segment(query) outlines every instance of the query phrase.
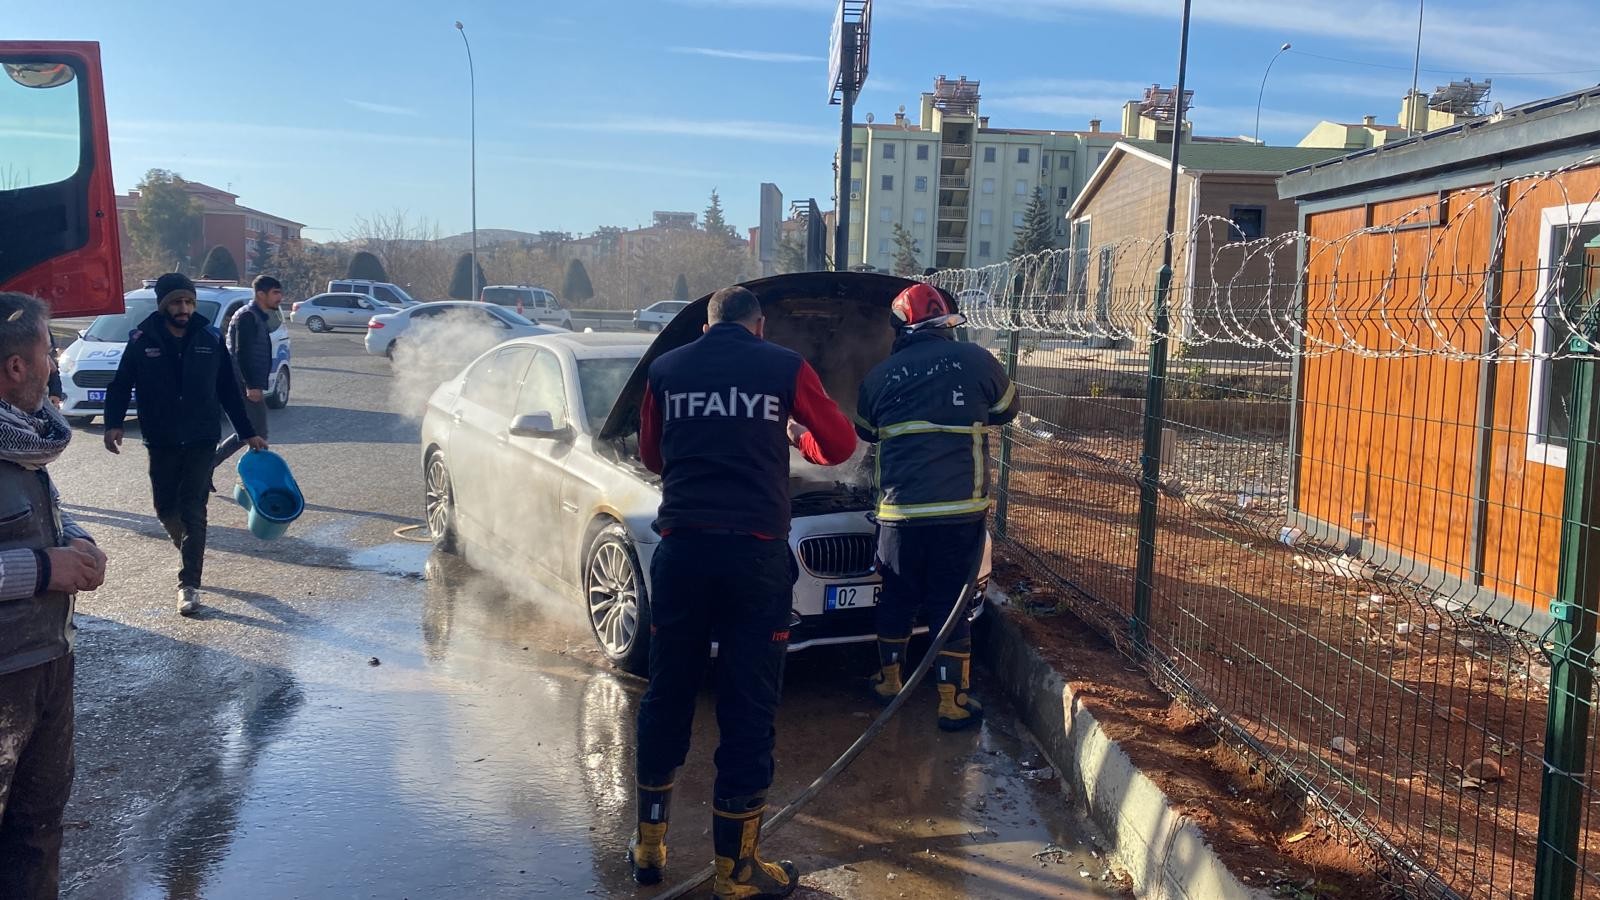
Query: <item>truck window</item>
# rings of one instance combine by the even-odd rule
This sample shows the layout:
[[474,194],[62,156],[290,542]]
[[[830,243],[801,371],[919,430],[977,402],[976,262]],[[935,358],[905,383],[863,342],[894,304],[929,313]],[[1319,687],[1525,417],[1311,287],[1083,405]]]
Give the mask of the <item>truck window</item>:
[[55,317],[119,313],[123,310],[120,244],[110,162],[98,43],[0,41],[0,108],[6,115],[0,130],[0,289],[32,293],[48,302]]

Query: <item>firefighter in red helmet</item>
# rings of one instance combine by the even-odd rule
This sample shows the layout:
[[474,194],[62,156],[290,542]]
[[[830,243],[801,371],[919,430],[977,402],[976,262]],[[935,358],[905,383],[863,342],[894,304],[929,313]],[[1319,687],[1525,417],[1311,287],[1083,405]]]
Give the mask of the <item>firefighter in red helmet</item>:
[[[944,292],[921,282],[905,289],[892,301],[892,313],[901,330],[890,357],[869,372],[859,392],[856,427],[861,438],[878,444],[878,568],[884,580],[877,615],[879,669],[872,679],[872,692],[885,703],[900,692],[905,651],[917,612],[932,629],[944,622],[984,548],[989,484],[987,428],[1011,421],[1017,413],[1016,391],[997,359],[980,345],[955,341],[955,329],[966,322]],[[934,668],[939,692],[938,726],[948,732],[967,728],[982,720],[982,706],[969,695],[971,642],[967,619],[963,617],[940,653]]]

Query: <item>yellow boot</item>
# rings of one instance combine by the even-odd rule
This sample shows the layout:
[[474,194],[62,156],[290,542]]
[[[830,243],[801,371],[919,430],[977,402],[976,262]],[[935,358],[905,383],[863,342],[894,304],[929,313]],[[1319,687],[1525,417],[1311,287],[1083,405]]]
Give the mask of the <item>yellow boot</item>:
[[637,789],[638,803],[638,825],[634,836],[629,842],[629,866],[635,882],[641,885],[653,885],[660,882],[667,855],[665,840],[668,824],[672,786],[671,779],[666,779],[663,785],[651,785],[639,784]]
[[870,685],[874,696],[880,703],[887,704],[902,690],[902,666],[909,638],[893,639],[879,637],[877,644],[880,666],[880,670],[869,679]]
[[940,652],[935,664],[938,691],[940,699],[938,710],[938,725],[941,730],[950,731],[963,730],[979,723],[984,715],[981,704],[969,695],[970,685],[970,651],[952,650],[947,649]]
[[760,824],[765,810],[765,798],[758,795],[725,800],[715,800],[713,828],[714,864],[713,897],[731,900],[756,900],[788,897],[798,885],[798,871],[791,861],[766,862],[759,857]]

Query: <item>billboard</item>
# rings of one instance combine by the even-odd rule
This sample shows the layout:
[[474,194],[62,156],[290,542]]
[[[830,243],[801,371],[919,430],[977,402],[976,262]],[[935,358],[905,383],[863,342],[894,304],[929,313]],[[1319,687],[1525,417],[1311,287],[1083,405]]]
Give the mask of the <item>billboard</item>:
[[761,265],[761,272],[764,277],[775,274],[778,246],[782,238],[782,223],[783,195],[774,183],[761,183],[760,188],[760,205],[758,258]]
[[[832,103],[840,102],[839,96],[848,88],[852,92],[858,92],[865,82],[868,68],[871,9],[871,0],[839,0],[830,34],[828,60],[829,64],[829,96]],[[854,36],[854,53],[846,59],[845,38],[847,34]]]

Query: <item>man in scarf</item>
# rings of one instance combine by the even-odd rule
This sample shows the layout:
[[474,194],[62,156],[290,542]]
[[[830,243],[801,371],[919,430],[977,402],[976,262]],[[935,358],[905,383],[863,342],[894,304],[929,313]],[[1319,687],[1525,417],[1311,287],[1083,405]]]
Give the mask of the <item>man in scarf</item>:
[[157,309],[131,334],[106,397],[104,445],[109,452],[120,453],[127,410],[136,390],[142,439],[147,448],[155,513],[181,553],[177,611],[186,616],[199,611],[213,456],[219,436],[219,406],[251,449],[264,450],[268,444],[252,427],[235,376],[234,365],[219,333],[196,309],[197,294],[192,280],[178,272],[160,276],[155,287]]
[[63,814],[73,779],[74,594],[94,590],[104,582],[106,558],[87,533],[63,511],[46,468],[66,448],[72,433],[46,393],[52,365],[47,306],[36,298],[16,293],[0,293],[0,897],[33,900],[57,897]]
[[[234,362],[235,375],[245,393],[245,407],[252,427],[257,435],[263,438],[268,436],[265,394],[270,385],[273,358],[272,335],[283,323],[279,308],[283,299],[282,283],[272,276],[260,275],[253,282],[254,300],[240,308],[226,325],[225,342]],[[245,437],[237,433],[228,437],[217,447],[212,468],[222,465],[246,444]]]

